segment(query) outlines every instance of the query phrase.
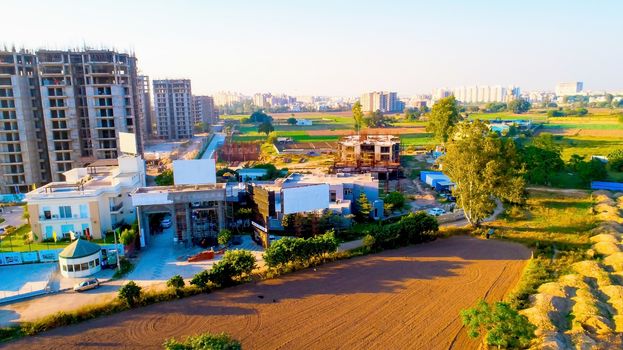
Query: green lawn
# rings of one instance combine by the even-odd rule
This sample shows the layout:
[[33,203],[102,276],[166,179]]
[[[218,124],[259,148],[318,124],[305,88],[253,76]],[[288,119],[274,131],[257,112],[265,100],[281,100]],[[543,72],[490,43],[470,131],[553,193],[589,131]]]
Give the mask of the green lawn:
[[400,135],[401,141],[401,146],[417,146],[430,145],[435,143],[432,137],[432,133],[420,133],[416,134],[406,134]]
[[[0,242],[0,252],[20,252],[63,248],[70,244],[70,242],[44,243],[35,242],[30,245],[24,241],[23,236],[29,232],[30,232],[30,225],[25,225],[19,226],[16,231],[9,235],[3,236]],[[114,239],[111,235],[105,238],[107,239],[95,240],[91,241],[98,244],[114,244]]]
[[473,113],[469,114],[469,119],[492,120],[498,119],[509,120],[530,120],[534,122],[543,122],[548,119],[546,114],[542,113],[533,113],[517,114],[505,112],[498,113]]

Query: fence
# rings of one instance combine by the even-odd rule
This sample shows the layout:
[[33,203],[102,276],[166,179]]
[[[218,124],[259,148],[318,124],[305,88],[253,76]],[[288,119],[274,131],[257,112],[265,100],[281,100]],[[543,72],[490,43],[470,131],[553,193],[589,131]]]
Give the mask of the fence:
[[604,190],[619,191],[623,191],[623,183],[615,182],[610,182],[595,181],[591,182],[591,189],[596,190]]
[[[64,249],[60,248],[58,249],[42,250],[26,252],[12,252],[0,253],[0,266],[35,263],[53,262],[58,261],[58,255]],[[124,246],[118,243],[117,249],[116,249],[120,257],[124,255]],[[101,245],[102,249],[109,250],[115,250],[115,244],[109,244],[107,245]]]
[[3,194],[5,195],[0,195],[0,202],[3,203],[16,203],[23,202],[25,198],[25,194]]

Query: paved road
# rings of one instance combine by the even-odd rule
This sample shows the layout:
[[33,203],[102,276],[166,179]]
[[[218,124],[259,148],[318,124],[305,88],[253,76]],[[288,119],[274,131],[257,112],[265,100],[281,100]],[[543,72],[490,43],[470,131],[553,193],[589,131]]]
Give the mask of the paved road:
[[6,220],[0,226],[0,227],[4,227],[10,225],[15,227],[19,227],[27,222],[22,217],[24,210],[24,206],[13,206],[9,207],[3,207],[3,213],[0,214],[0,216]]
[[211,141],[207,148],[202,157],[202,159],[208,159],[213,158],[215,151],[224,143],[225,139],[225,134],[223,133],[215,133],[214,136]]

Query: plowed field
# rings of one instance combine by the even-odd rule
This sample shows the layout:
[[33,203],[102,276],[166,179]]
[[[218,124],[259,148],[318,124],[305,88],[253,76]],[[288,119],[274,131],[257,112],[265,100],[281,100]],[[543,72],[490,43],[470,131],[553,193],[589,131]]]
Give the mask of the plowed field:
[[494,240],[483,240],[467,237],[454,237],[426,244],[388,251],[378,254],[329,264],[276,279],[238,286],[210,294],[150,306],[59,329],[4,345],[10,349],[94,349],[98,348],[159,349],[165,339],[207,332],[226,332],[243,342],[243,349],[464,349],[477,348],[478,342],[467,339],[458,316],[459,310],[470,306],[480,298],[499,300],[514,286],[530,254],[528,249],[517,244]]

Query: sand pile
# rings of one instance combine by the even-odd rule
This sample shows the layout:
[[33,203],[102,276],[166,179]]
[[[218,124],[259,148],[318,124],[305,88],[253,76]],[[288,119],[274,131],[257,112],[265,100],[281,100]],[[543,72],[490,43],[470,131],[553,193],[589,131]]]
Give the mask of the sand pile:
[[590,260],[585,260],[572,265],[573,270],[579,274],[579,275],[591,278],[595,280],[599,286],[606,286],[611,284],[610,276],[607,271],[606,271],[600,266],[598,262]]
[[604,258],[603,263],[605,265],[615,272],[623,272],[623,252],[616,252]]

